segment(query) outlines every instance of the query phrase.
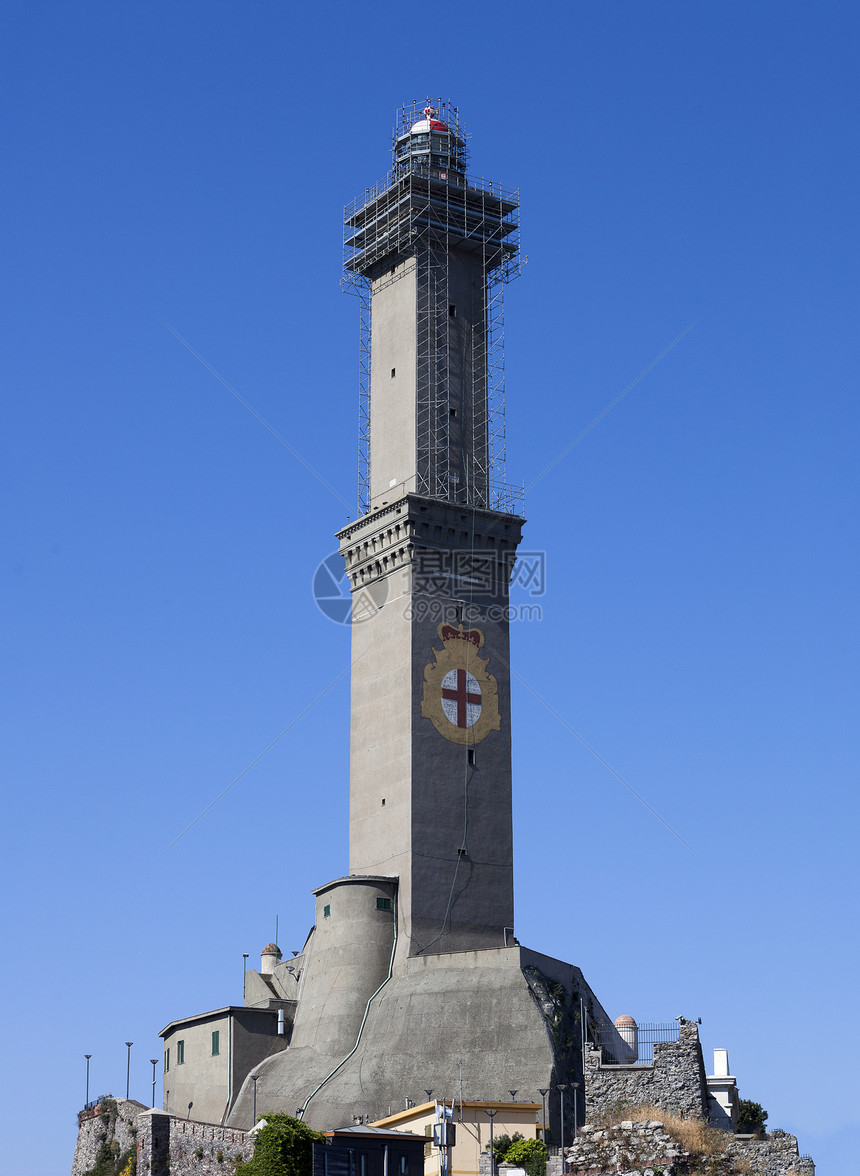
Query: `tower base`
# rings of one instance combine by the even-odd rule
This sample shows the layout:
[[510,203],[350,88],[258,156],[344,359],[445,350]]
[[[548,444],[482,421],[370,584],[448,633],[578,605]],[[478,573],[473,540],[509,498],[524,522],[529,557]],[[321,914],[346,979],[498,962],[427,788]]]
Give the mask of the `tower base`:
[[[580,1000],[590,1015],[608,1021],[578,968],[518,946],[403,958],[369,1001],[360,1031],[334,1049],[326,1024],[325,1000],[318,1006],[308,991],[300,997],[295,1037],[307,1042],[307,1032],[298,1033],[304,999],[313,1002],[325,1050],[298,1043],[256,1066],[258,1113],[281,1112],[296,1115],[302,1107],[304,1120],[315,1129],[350,1124],[356,1116],[371,1121],[425,1100],[428,1088],[438,1097],[496,1101],[516,1087],[520,1099],[541,1102],[540,1090],[560,1082],[582,1081]],[[248,1128],[252,1115],[252,1082],[247,1079],[228,1117],[230,1125]]]

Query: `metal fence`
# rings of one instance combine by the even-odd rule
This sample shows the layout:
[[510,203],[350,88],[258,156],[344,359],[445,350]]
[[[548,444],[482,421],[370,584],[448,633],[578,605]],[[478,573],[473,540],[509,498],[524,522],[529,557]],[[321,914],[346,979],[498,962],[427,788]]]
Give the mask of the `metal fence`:
[[590,1025],[593,1041],[603,1049],[603,1065],[652,1065],[654,1061],[654,1045],[678,1042],[680,1027],[678,1021],[664,1023],[643,1023],[617,1027],[607,1023]]

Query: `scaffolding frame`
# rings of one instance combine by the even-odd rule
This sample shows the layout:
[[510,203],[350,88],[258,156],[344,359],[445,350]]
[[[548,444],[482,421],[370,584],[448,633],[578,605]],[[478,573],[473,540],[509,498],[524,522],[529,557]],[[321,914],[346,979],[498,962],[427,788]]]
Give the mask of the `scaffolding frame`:
[[[344,209],[343,289],[360,297],[359,443],[359,513],[366,513],[370,506],[371,340],[373,295],[403,275],[402,261],[416,259],[416,491],[429,497],[514,514],[522,513],[522,490],[505,484],[504,286],[520,274],[518,190],[459,171],[468,161],[467,139],[456,108],[440,99],[433,113],[449,128],[449,157],[398,154],[398,145],[424,113],[417,102],[402,108],[394,131],[395,167]],[[451,470],[451,320],[449,314],[449,268],[453,251],[478,258],[483,302],[478,323],[472,322],[468,379],[470,416],[467,422],[465,486]]]

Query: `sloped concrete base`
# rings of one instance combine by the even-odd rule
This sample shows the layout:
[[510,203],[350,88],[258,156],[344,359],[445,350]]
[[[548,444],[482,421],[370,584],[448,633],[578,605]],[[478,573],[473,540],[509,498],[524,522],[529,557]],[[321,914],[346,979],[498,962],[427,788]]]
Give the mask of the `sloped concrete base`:
[[[474,1100],[510,1100],[509,1089],[517,1089],[519,1099],[540,1103],[539,1089],[559,1082],[581,1080],[581,1054],[578,1015],[580,995],[593,1014],[605,1015],[577,968],[518,946],[406,958],[397,964],[390,979],[370,1003],[359,1040],[343,1041],[337,1055],[332,1054],[325,1009],[315,1008],[320,1024],[319,1039],[329,1046],[324,1053],[307,1044],[292,1046],[258,1065],[257,1112],[278,1111],[295,1115],[300,1107],[306,1107],[305,1122],[318,1129],[350,1125],[355,1115],[376,1119],[405,1108],[407,1098],[417,1103],[425,1101],[427,1088],[438,1098],[459,1096],[461,1075],[464,1096]],[[252,1115],[252,1083],[246,1080],[228,1120],[232,1126],[248,1128]],[[306,1044],[309,1040],[307,1024],[299,1034],[303,993],[296,1019],[297,1037]]]

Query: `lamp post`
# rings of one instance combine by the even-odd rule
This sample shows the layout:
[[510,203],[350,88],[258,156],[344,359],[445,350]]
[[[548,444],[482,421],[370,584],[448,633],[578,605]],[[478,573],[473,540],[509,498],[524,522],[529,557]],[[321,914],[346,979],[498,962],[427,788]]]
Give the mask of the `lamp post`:
[[253,1089],[253,1102],[252,1123],[252,1127],[256,1125],[257,1084],[259,1076],[257,1075],[250,1075],[251,1079],[254,1084]]
[[573,1090],[574,1110],[573,1140],[576,1141],[578,1133],[577,1093],[580,1086],[580,1082],[573,1082],[572,1085]]
[[86,1090],[85,1107],[89,1102],[89,1074],[91,1054],[85,1054],[86,1064]]
[[133,1042],[126,1042],[127,1051],[127,1079],[126,1100],[130,1099],[129,1098],[130,1074],[130,1053]]
[[246,982],[246,978],[247,960],[249,957],[249,953],[243,953],[243,1002],[246,998],[245,988]]
[[564,1092],[567,1088],[567,1084],[556,1084],[560,1095],[560,1111],[561,1123],[560,1127],[561,1141],[562,1176],[565,1176],[566,1170],[566,1158],[564,1148]]
[[155,1108],[156,1092],[156,1073],[157,1059],[150,1059],[150,1062],[153,1068],[152,1085],[152,1107]]
[[512,1101],[516,1101],[516,1096],[517,1092],[516,1088],[509,1091]]
[[490,1162],[491,1176],[494,1176],[495,1172],[494,1139],[494,1118],[498,1112],[497,1108],[492,1110],[486,1110],[485,1113],[490,1117]]
[[549,1088],[540,1088],[539,1090],[542,1100],[542,1123],[541,1127],[542,1131],[542,1141],[546,1147],[547,1126],[546,1125],[546,1097]]

